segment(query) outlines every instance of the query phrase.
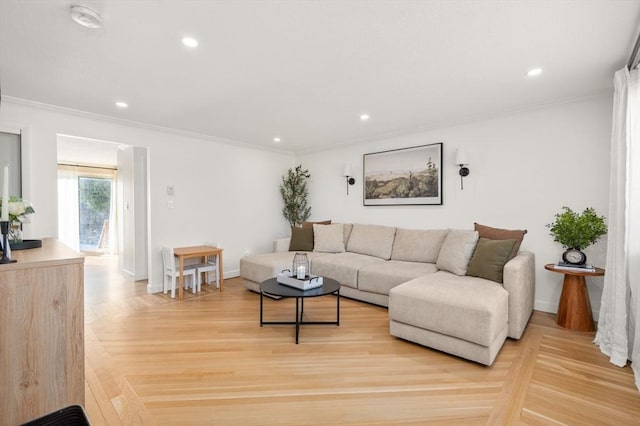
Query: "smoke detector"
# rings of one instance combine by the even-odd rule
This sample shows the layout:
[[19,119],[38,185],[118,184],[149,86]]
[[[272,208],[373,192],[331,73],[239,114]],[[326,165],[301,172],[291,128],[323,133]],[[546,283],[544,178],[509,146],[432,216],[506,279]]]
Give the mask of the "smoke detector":
[[100,13],[95,10],[90,8],[86,6],[76,5],[72,5],[70,11],[71,16],[74,21],[83,26],[94,29],[102,28],[102,19]]

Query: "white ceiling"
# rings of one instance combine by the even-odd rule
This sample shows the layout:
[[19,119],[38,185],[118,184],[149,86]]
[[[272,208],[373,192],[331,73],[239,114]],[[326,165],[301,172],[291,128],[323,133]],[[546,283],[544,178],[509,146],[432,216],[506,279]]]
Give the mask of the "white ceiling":
[[[105,26],[97,31],[81,27],[70,19],[70,0],[0,0],[0,81],[3,95],[267,147],[300,152],[461,121],[612,89],[613,72],[626,64],[640,27],[640,0],[552,1],[543,0],[393,1],[283,1],[73,0],[74,4],[92,5],[102,12]],[[201,44],[194,50],[185,49],[180,40],[185,35],[195,36]],[[526,78],[526,70],[538,66],[545,70],[538,78]],[[113,105],[118,99],[128,102],[129,108],[121,111]],[[368,112],[372,119],[361,123],[358,115]],[[273,144],[274,135],[283,138],[279,145]]]

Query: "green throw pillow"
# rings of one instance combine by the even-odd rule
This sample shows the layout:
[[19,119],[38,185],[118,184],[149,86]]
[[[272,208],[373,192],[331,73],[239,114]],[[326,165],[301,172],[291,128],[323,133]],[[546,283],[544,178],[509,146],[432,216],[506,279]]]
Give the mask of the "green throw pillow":
[[289,251],[313,251],[314,245],[314,239],[313,228],[291,227],[291,238],[290,242]]
[[479,277],[501,283],[503,282],[503,273],[504,265],[511,259],[510,255],[517,240],[515,239],[497,240],[493,240],[485,238],[479,238],[476,248],[467,268],[466,275]]

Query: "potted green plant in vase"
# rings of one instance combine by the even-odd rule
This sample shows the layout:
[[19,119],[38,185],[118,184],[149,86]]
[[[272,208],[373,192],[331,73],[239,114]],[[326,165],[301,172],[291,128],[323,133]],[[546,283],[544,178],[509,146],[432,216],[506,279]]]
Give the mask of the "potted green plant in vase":
[[280,186],[280,191],[284,204],[282,211],[283,215],[292,227],[300,226],[302,222],[308,219],[312,208],[308,204],[308,197],[307,180],[311,177],[307,169],[303,169],[300,164],[293,169],[289,169],[286,176],[282,176],[282,182]]
[[604,217],[598,216],[593,208],[587,208],[580,214],[565,206],[560,213],[556,214],[554,222],[546,226],[550,231],[550,235],[554,237],[554,241],[558,242],[566,249],[562,256],[563,262],[573,265],[584,265],[586,262],[586,256],[582,250],[594,243],[603,235],[607,233],[607,228]]

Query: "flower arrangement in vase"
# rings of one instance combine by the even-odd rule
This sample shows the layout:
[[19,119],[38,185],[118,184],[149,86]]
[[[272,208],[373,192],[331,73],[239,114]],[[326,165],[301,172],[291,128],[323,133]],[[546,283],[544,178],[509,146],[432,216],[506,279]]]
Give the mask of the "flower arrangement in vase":
[[[22,242],[22,223],[27,220],[27,216],[35,212],[35,211],[30,202],[14,195],[9,197],[8,207],[9,213],[8,212],[9,222],[9,231],[8,240],[12,243]],[[2,205],[1,198],[0,200],[0,206]]]

